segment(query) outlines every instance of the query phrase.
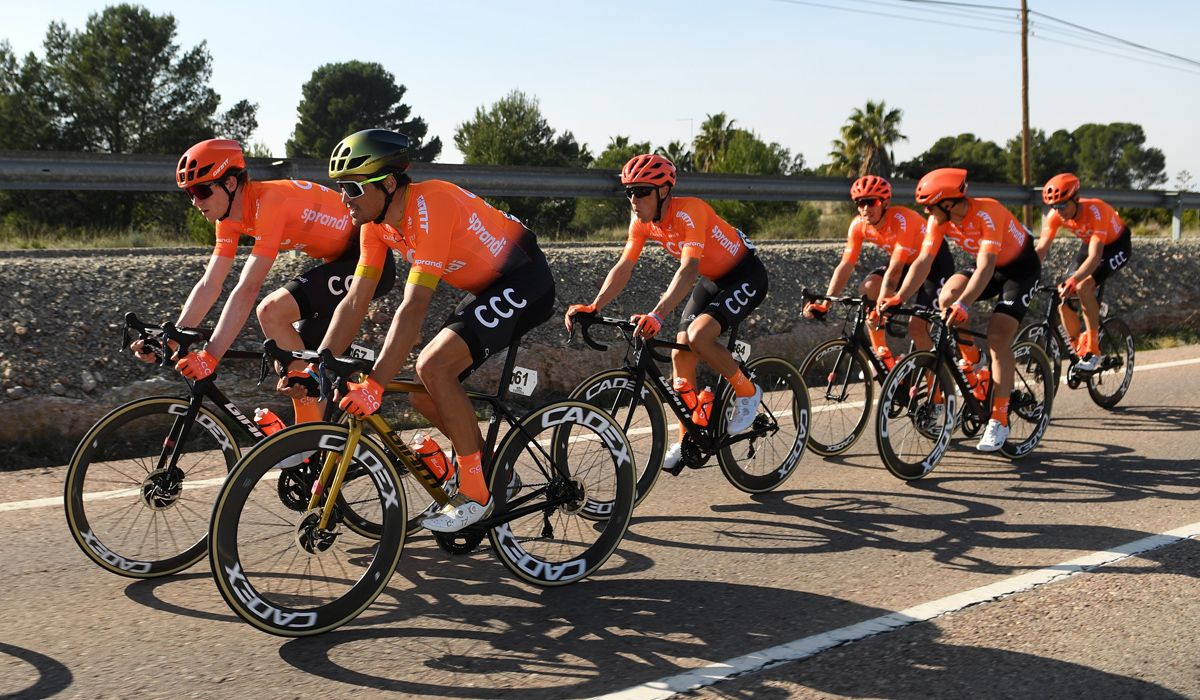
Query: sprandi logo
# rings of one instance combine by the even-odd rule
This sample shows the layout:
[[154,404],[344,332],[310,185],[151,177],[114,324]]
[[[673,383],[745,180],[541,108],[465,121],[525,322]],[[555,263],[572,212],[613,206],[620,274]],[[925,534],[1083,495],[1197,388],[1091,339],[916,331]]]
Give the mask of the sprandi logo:
[[741,247],[740,241],[735,241],[729,238],[719,227],[714,225],[711,233],[714,241],[721,247],[728,251],[732,255],[736,255],[739,251]]
[[347,213],[340,217],[335,217],[329,214],[307,208],[301,212],[301,221],[304,223],[314,223],[340,231],[347,230],[350,224],[349,214]]
[[494,257],[498,257],[504,249],[508,241],[506,239],[498,238],[490,233],[482,221],[476,213],[472,212],[469,219],[467,228],[469,232],[477,236],[478,239],[483,245]]

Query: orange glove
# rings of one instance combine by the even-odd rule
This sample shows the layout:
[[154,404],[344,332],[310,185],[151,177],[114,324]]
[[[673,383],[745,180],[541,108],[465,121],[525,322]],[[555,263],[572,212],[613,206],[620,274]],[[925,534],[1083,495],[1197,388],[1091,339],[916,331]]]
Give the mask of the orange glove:
[[595,313],[596,309],[595,305],[589,304],[571,304],[567,310],[564,319],[564,325],[569,333],[572,329],[572,317],[578,313]]
[[217,367],[219,361],[215,357],[205,350],[200,350],[186,355],[176,363],[175,367],[183,376],[195,381],[200,381],[212,375]]
[[1060,297],[1065,299],[1076,294],[1078,283],[1073,276],[1069,276],[1059,284],[1058,289]]
[[961,302],[957,301],[943,311],[943,317],[949,326],[956,326],[965,324],[969,317],[969,307]]
[[362,383],[348,382],[349,392],[339,403],[339,407],[356,417],[364,418],[376,412],[380,408],[382,395],[384,390],[380,384],[368,376]]
[[881,298],[877,301],[876,308],[877,313],[882,315],[890,308],[894,306],[901,306],[903,299],[897,295],[892,295],[890,296]]
[[806,303],[803,307],[802,312],[803,316],[810,319],[819,319],[829,312],[829,303],[826,301],[815,301]]
[[647,314],[636,314],[630,317],[630,321],[636,323],[635,333],[638,337],[647,338],[652,338],[661,330],[663,323],[663,318],[656,313],[651,312]]

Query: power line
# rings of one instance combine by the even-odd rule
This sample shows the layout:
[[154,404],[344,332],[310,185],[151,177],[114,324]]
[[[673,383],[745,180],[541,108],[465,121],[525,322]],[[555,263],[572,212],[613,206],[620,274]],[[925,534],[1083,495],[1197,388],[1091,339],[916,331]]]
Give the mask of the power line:
[[[878,17],[886,17],[928,24],[929,18],[907,15],[893,14],[863,9],[858,9],[821,3],[808,0],[773,0],[780,3],[815,7],[851,13],[868,15]],[[949,22],[942,22],[942,26],[951,26],[995,33],[1013,35],[1019,33],[1015,30],[1003,30],[987,27]]]
[[1030,10],[1030,14],[1039,16],[1051,21],[1059,23],[1074,28],[1092,35],[1103,37],[1122,44],[1144,51],[1187,63],[1200,69],[1200,61],[1156,49],[1116,36],[1102,32],[1036,11]]

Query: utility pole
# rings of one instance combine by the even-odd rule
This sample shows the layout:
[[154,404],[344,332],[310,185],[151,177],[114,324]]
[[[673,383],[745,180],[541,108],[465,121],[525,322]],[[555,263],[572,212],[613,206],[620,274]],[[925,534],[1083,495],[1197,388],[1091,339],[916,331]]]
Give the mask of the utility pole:
[[[1029,82],[1028,59],[1028,15],[1027,0],[1021,0],[1020,6],[1021,16],[1021,64],[1022,84],[1021,91],[1022,113],[1022,135],[1021,170],[1022,184],[1028,193],[1031,181],[1029,114]],[[1032,208],[1031,204],[1024,204],[1023,209],[1023,222],[1026,227],[1032,229]]]

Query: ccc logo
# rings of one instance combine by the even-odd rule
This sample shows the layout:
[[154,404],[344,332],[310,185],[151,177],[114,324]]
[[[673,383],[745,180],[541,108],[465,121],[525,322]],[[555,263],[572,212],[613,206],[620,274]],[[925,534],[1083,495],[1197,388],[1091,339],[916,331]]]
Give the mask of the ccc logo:
[[751,288],[749,283],[747,282],[733,292],[731,296],[725,300],[725,307],[731,314],[736,315],[742,312],[750,301],[757,296],[757,290]]
[[[494,328],[499,325],[501,319],[511,318],[517,309],[523,308],[528,304],[527,300],[520,299],[515,297],[515,289],[507,288],[500,294],[492,297],[483,304],[475,308],[475,315],[479,323],[488,328]],[[491,311],[492,319],[485,318],[489,309]]]

